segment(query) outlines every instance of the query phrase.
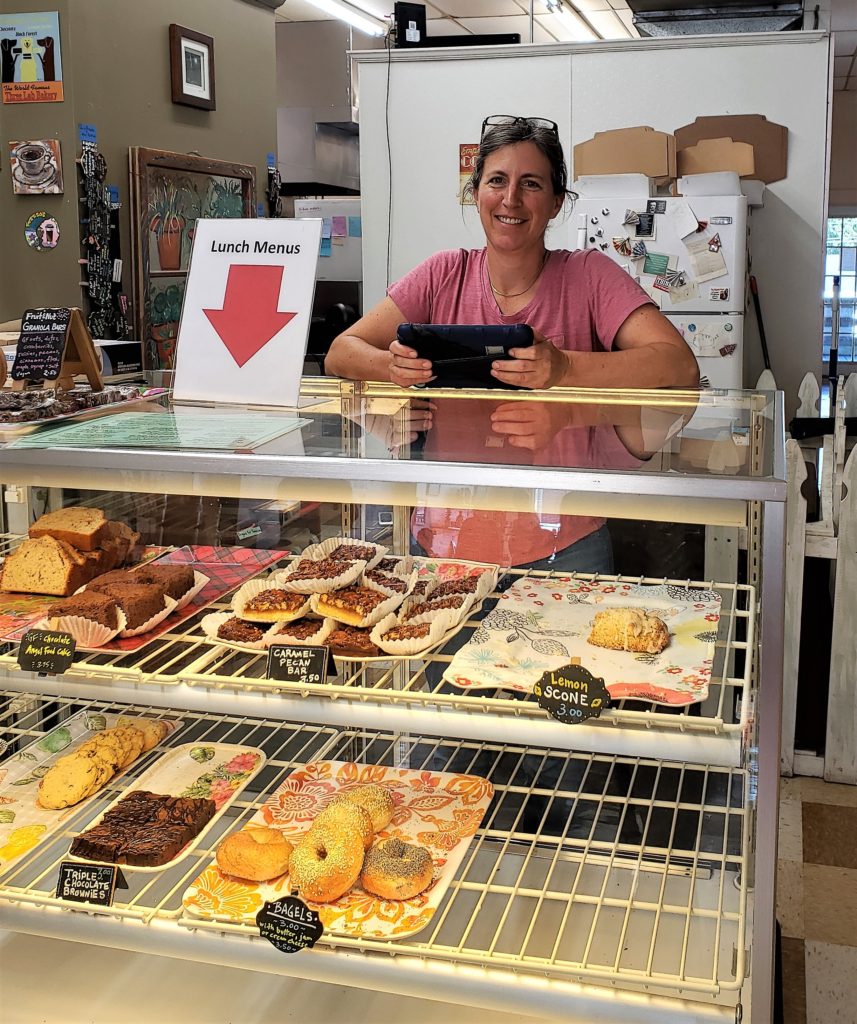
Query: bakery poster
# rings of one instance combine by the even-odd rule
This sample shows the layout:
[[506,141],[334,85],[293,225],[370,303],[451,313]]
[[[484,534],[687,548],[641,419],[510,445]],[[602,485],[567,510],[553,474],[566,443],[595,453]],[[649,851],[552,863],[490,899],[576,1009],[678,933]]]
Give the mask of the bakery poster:
[[472,175],[480,144],[459,144],[459,196],[461,205],[475,205],[475,200],[471,192],[465,193],[465,189]]
[[57,12],[29,12],[25,13],[0,15],[0,55],[2,59],[2,98],[4,103],[59,102],[64,99],[60,47],[59,16]]
[[10,162],[13,193],[22,195],[39,194],[63,194],[63,181],[61,155],[59,139],[16,141],[10,142]]

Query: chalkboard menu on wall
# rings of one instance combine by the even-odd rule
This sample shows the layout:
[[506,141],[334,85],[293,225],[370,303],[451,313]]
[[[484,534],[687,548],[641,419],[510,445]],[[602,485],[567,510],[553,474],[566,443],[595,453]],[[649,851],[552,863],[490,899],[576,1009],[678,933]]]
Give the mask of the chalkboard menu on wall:
[[23,316],[21,332],[11,373],[12,379],[16,381],[28,380],[32,381],[55,380],[60,376],[72,311],[68,308],[28,309]]

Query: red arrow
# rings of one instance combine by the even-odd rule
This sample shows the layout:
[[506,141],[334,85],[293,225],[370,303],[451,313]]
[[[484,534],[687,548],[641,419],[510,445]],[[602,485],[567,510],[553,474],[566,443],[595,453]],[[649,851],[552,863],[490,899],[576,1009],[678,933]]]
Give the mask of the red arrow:
[[296,312],[279,312],[277,308],[284,267],[280,266],[250,265],[230,265],[222,309],[202,309],[239,367],[243,366],[292,320]]

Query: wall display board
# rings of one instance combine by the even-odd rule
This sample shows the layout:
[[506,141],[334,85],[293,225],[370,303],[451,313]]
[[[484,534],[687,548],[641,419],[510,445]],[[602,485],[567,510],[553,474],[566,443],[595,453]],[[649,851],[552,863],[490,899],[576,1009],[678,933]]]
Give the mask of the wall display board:
[[256,211],[255,167],[159,150],[134,147],[129,152],[132,248],[135,263],[134,296],[136,334],[143,342],[144,366],[149,369],[172,369],[176,341],[196,221],[200,218],[254,218]]

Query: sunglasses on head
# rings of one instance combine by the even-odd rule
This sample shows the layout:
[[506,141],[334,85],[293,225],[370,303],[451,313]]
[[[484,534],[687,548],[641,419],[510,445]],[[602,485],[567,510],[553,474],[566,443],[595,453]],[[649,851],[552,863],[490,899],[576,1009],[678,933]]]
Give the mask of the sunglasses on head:
[[492,115],[485,118],[482,123],[481,136],[489,129],[500,126],[509,126],[521,124],[533,129],[543,129],[549,131],[558,136],[558,126],[556,122],[538,117],[525,117],[510,115]]

